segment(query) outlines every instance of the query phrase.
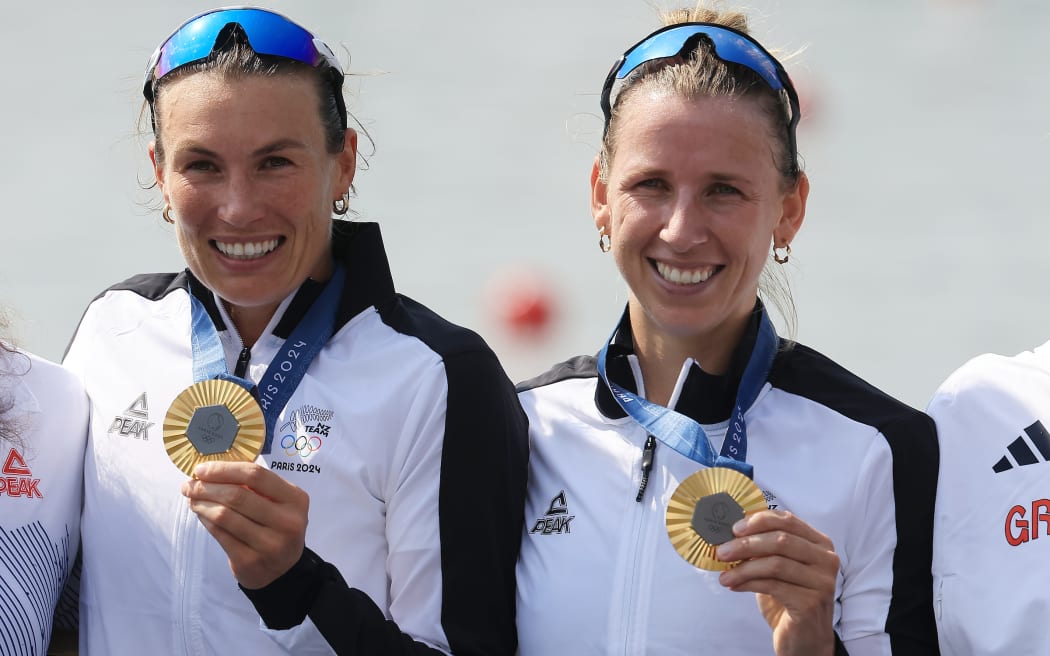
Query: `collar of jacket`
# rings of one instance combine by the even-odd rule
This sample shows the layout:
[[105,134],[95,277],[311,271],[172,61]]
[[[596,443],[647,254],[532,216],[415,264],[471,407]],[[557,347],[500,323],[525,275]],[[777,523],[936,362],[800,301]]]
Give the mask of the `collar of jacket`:
[[[757,298],[754,308],[742,337],[734,350],[727,373],[723,375],[714,375],[704,371],[696,362],[691,364],[687,377],[674,409],[702,424],[713,424],[728,420],[733,410],[737,389],[756,342],[761,317],[765,312],[764,305]],[[628,357],[634,353],[633,340],[629,318],[629,309],[625,308],[608,351],[606,369],[610,379],[633,393],[637,393],[638,387]],[[606,384],[599,377],[595,393],[595,402],[601,414],[611,419],[620,419],[627,416],[626,412],[620,407]]]

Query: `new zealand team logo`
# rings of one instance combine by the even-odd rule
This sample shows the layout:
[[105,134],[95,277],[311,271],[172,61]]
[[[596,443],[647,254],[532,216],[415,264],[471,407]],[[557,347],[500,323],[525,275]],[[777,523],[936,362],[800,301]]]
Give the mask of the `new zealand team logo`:
[[285,460],[273,459],[270,464],[272,470],[281,471],[291,471],[320,474],[321,466],[310,461],[322,450],[326,442],[331,436],[333,411],[312,406],[304,405],[289,414],[285,422],[278,428],[276,440],[278,447],[274,451],[274,455],[283,455]]
[[282,437],[281,446],[285,451],[286,455],[292,456],[297,454],[301,459],[306,460],[315,452],[319,450],[323,442],[320,436],[316,435],[304,435],[288,434]]
[[561,490],[558,494],[553,497],[544,516],[538,518],[529,534],[538,533],[542,535],[561,534],[567,534],[571,532],[570,525],[575,516],[569,514],[566,498],[565,491]]
[[2,470],[3,476],[0,480],[0,496],[39,498],[44,498],[39,489],[40,479],[34,478],[22,455],[16,449],[11,448],[4,461]]
[[148,440],[148,429],[155,424],[149,421],[147,397],[145,391],[131,403],[124,412],[115,416],[108,430],[109,435],[115,433],[122,436],[127,436],[146,441]]
[[775,494],[771,491],[767,490],[762,490],[763,495],[766,503],[769,510],[776,510],[780,508],[781,504],[779,500]]

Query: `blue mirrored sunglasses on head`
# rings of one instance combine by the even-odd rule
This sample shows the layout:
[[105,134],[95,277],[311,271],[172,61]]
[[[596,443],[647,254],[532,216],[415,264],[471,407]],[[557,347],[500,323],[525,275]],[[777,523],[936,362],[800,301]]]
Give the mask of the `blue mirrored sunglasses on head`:
[[788,144],[792,158],[792,172],[798,172],[795,134],[800,115],[798,97],[790,78],[780,62],[756,41],[746,34],[725,26],[697,22],[668,26],[654,32],[627,50],[614,64],[607,77],[602,90],[601,105],[605,121],[604,131],[607,132],[612,109],[611,100],[613,87],[618,80],[623,80],[633,71],[644,64],[662,59],[689,56],[703,39],[711,45],[714,53],[720,60],[741,65],[755,72],[775,91],[784,91],[788,97],[791,114],[788,127]]
[[155,82],[177,68],[208,58],[217,46],[224,45],[217,42],[224,29],[233,24],[239,25],[253,51],[260,55],[281,57],[316,67],[326,62],[333,71],[333,79],[336,83],[336,94],[345,123],[345,111],[340,90],[343,77],[342,67],[329,47],[304,28],[276,12],[254,7],[229,7],[217,9],[195,16],[178,27],[154,52],[146,69],[143,93],[152,108]]

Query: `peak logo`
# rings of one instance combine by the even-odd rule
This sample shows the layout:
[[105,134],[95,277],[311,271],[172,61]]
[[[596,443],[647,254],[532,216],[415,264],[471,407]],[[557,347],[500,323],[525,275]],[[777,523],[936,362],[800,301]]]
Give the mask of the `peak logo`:
[[111,434],[116,433],[122,436],[129,436],[148,442],[148,429],[155,424],[148,420],[148,405],[145,391],[131,403],[124,412],[115,416],[107,432]]
[[529,534],[539,533],[543,535],[570,533],[570,523],[576,517],[569,514],[564,490],[561,490],[551,501],[545,515],[537,519]]
[[40,479],[32,478],[32,474],[23,457],[16,449],[12,448],[4,461],[2,472],[4,476],[0,480],[0,496],[42,498],[42,494],[39,490]]

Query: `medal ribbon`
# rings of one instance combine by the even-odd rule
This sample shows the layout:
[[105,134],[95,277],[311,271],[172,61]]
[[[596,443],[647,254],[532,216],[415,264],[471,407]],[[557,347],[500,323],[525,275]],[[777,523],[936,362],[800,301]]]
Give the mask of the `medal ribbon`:
[[735,405],[720,454],[716,454],[702,426],[690,417],[642,398],[611,381],[606,374],[606,362],[608,349],[616,333],[616,329],[598,354],[597,365],[599,374],[622,409],[650,434],[675,451],[707,467],[727,467],[753,477],[753,466],[746,462],[747,444],[747,429],[744,413],[753,403],[765,384],[777,350],[778,340],[772,323],[763,308],[755,345],[738,387]]
[[344,268],[337,263],[329,280],[320,294],[277,352],[257,386],[252,381],[228,373],[225,354],[215,326],[202,303],[191,294],[191,340],[194,382],[216,379],[228,380],[244,387],[259,403],[265,420],[266,436],[261,454],[270,454],[277,418],[304,376],[311,362],[328,341],[334,331],[336,314],[345,276]]

